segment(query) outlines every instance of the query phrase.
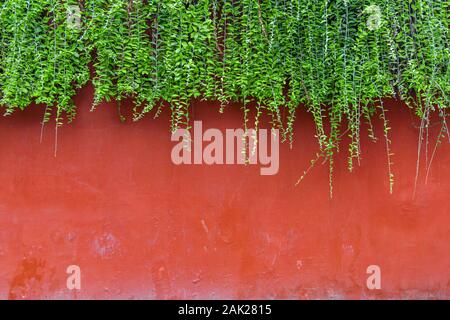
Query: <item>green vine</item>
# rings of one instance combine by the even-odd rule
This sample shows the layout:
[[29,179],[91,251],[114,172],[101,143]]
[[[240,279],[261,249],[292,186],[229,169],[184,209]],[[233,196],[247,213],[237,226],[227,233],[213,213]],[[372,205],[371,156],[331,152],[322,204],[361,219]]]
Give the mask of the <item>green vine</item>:
[[[242,103],[245,129],[251,115],[255,113],[255,128],[262,112],[270,115],[272,127],[280,130],[282,138],[292,143],[297,108],[306,108],[314,119],[320,151],[318,155],[330,162],[330,188],[332,184],[333,160],[345,135],[350,138],[348,165],[350,171],[361,158],[360,138],[362,123],[368,123],[370,137],[376,140],[371,121],[377,113],[384,123],[384,136],[387,148],[390,188],[393,182],[388,120],[381,98],[392,97],[403,100],[422,120],[418,152],[425,148],[427,168],[435,155],[428,156],[428,126],[431,113],[436,112],[443,123],[437,145],[448,132],[446,120],[450,89],[449,54],[449,1],[440,0],[191,0],[2,0],[0,4],[0,102],[8,115],[33,103],[44,105],[44,122],[55,116],[57,129],[65,118],[70,122],[77,112],[72,99],[78,89],[91,79],[95,89],[94,108],[103,101],[134,99],[134,120],[138,120],[157,106],[156,116],[166,107],[171,109],[171,129],[189,127],[190,101],[195,98],[220,101],[222,112],[232,100]],[[67,17],[72,8],[80,9],[79,25],[71,23]]]

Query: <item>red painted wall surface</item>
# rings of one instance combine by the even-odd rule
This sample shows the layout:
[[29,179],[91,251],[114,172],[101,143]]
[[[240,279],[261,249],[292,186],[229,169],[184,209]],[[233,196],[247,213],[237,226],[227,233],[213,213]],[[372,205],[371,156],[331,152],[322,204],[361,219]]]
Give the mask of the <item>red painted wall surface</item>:
[[[373,144],[363,133],[363,161],[353,174],[347,171],[346,151],[336,161],[333,199],[329,198],[327,165],[318,164],[297,188],[294,184],[317,151],[313,122],[307,113],[300,112],[297,119],[294,147],[291,151],[286,143],[280,147],[280,172],[274,176],[260,176],[258,166],[176,166],[172,164],[168,112],[155,120],[149,117],[137,123],[119,121],[115,103],[103,104],[94,112],[89,112],[92,99],[92,87],[86,87],[75,97],[79,112],[74,124],[62,126],[58,133],[58,153],[54,158],[54,129],[52,123],[45,126],[42,144],[40,134],[41,106],[0,120],[0,299],[157,298],[263,298],[297,299],[450,298],[450,200],[450,146],[446,142],[438,149],[426,186],[424,182],[425,167],[421,165],[416,198],[412,198],[416,163],[418,129],[416,120],[405,106],[392,101],[388,103],[395,177],[394,195],[389,194],[385,148],[381,121],[374,121],[379,141]],[[242,125],[242,114],[238,106],[230,106],[222,116],[218,114],[216,104],[194,102],[193,119],[202,120],[205,128],[236,128]],[[66,267],[73,264],[81,266],[81,291],[71,291],[66,288]],[[366,268],[371,264],[380,265],[382,274],[382,290],[368,290]]]

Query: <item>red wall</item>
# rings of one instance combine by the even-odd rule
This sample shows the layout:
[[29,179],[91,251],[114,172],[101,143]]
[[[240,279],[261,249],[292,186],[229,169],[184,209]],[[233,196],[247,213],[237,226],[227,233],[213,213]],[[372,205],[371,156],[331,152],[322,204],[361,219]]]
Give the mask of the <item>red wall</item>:
[[[0,120],[0,299],[55,298],[188,298],[286,298],[290,299],[341,298],[449,298],[450,200],[450,146],[446,142],[438,149],[426,186],[424,182],[425,167],[421,166],[416,198],[412,197],[415,173],[418,131],[415,119],[404,105],[389,101],[395,181],[394,194],[389,195],[385,147],[380,120],[374,122],[380,142],[372,144],[363,133],[363,161],[353,174],[347,171],[346,152],[342,152],[336,162],[333,199],[329,198],[327,165],[317,165],[297,188],[293,185],[318,150],[310,114],[299,112],[293,151],[285,143],[280,150],[280,172],[274,176],[260,176],[258,166],[176,166],[172,164],[168,112],[154,121],[150,116],[137,123],[119,121],[115,104],[103,104],[91,114],[92,88],[87,86],[76,98],[79,112],[74,124],[62,126],[58,133],[58,153],[54,158],[54,124],[47,124],[40,144],[40,124],[43,108],[35,107]],[[218,115],[216,103],[193,103],[193,119],[202,120],[204,128],[236,128],[242,125],[242,113],[237,106],[229,107],[223,115]],[[66,287],[66,267],[72,264],[81,266],[82,291],[69,291]],[[380,265],[382,274],[382,290],[366,289],[366,267],[373,264]]]

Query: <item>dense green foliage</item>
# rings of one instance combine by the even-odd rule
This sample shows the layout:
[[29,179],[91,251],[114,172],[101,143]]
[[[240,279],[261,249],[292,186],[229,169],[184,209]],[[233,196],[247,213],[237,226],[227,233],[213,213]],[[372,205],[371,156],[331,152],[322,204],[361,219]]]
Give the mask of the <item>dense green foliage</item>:
[[[431,111],[439,112],[446,132],[445,116],[450,94],[449,52],[449,0],[190,0],[80,0],[2,0],[0,10],[0,104],[4,106],[7,114],[36,102],[47,106],[46,118],[56,109],[58,126],[63,115],[73,118],[76,111],[71,99],[77,89],[91,79],[89,64],[93,65],[92,79],[95,89],[94,106],[103,101],[133,98],[137,104],[133,114],[137,120],[156,106],[159,113],[163,100],[172,110],[172,128],[189,125],[189,102],[193,97],[220,101],[223,109],[230,100],[243,103],[244,125],[247,126],[249,108],[255,105],[257,118],[264,111],[271,115],[272,125],[280,129],[285,139],[291,140],[296,108],[306,107],[314,116],[321,153],[329,159],[332,170],[333,155],[338,149],[340,139],[346,134],[351,138],[349,169],[360,156],[360,122],[369,122],[376,113],[384,120],[388,159],[390,168],[389,128],[381,98],[395,97],[407,102],[422,119],[425,128]],[[74,5],[81,9],[81,21],[79,25],[68,19],[68,13]],[[330,129],[323,125],[329,121]]]

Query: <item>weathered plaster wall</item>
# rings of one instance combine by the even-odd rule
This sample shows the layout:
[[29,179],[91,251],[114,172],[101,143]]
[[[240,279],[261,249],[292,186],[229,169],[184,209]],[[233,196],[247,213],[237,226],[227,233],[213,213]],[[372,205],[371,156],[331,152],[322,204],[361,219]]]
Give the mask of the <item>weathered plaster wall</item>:
[[[158,298],[287,298],[291,299],[324,298],[450,298],[450,275],[450,144],[443,144],[438,150],[426,185],[422,165],[416,197],[412,197],[416,163],[417,123],[404,105],[389,101],[395,180],[394,195],[388,193],[386,154],[380,121],[374,121],[380,142],[372,143],[363,135],[363,162],[351,175],[346,169],[346,153],[342,152],[336,162],[333,200],[329,198],[327,165],[318,165],[297,188],[294,184],[317,150],[312,120],[305,112],[299,112],[293,151],[286,144],[281,146],[279,174],[274,176],[259,176],[259,167],[227,166],[174,166],[170,158],[171,148],[168,113],[155,120],[149,117],[137,123],[119,121],[115,104],[103,104],[91,114],[92,88],[87,86],[76,98],[79,113],[74,123],[61,128],[58,133],[58,153],[54,158],[54,129],[52,124],[47,124],[40,144],[40,122],[43,109],[36,107],[0,120],[0,299],[45,298]],[[228,108],[223,116],[218,114],[217,105],[195,102],[193,119],[203,120],[203,126],[225,129],[239,127],[243,121],[238,106]],[[80,265],[82,275],[82,290],[77,292],[66,289],[66,267],[72,264]],[[382,273],[382,290],[371,291],[366,288],[366,267],[372,264],[380,265]]]

